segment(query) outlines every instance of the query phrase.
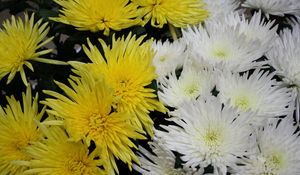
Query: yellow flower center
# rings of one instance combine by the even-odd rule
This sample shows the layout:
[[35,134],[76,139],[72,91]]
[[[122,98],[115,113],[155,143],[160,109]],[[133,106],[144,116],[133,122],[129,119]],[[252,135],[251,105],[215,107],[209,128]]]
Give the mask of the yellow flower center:
[[138,104],[140,101],[139,97],[138,96],[139,91],[141,88],[135,85],[134,85],[133,81],[132,81],[128,79],[124,78],[120,81],[118,81],[119,83],[118,82],[115,89],[114,98],[114,107],[118,108],[124,105],[127,106],[129,105],[130,106]]
[[98,133],[103,133],[103,132],[105,133],[106,132],[107,122],[108,116],[102,116],[99,114],[93,114],[89,119],[89,127],[90,131],[89,134],[93,136],[96,136],[100,134]]
[[153,4],[153,8],[156,8],[162,4],[163,2],[162,1],[164,0],[154,0],[152,6]]
[[23,130],[23,132],[21,133],[15,133],[12,135],[16,138],[10,143],[12,149],[14,153],[14,156],[16,156],[20,159],[18,160],[29,160],[31,159],[29,155],[25,152],[25,149],[30,146],[31,146],[31,142],[38,141],[39,139],[39,133],[38,131],[29,129],[30,130]]
[[115,96],[122,96],[127,92],[129,91],[129,80],[124,80],[126,79],[119,81],[119,83],[117,85],[115,93]]
[[88,164],[88,160],[87,160],[84,158],[80,159],[82,160],[72,159],[68,160],[65,164],[65,168],[67,169],[67,172],[71,172],[73,174],[77,175],[86,174],[90,174],[89,171]]
[[28,139],[25,140],[17,140],[19,141],[15,143],[15,148],[20,151],[21,151],[29,145],[31,144],[29,142],[31,141]]

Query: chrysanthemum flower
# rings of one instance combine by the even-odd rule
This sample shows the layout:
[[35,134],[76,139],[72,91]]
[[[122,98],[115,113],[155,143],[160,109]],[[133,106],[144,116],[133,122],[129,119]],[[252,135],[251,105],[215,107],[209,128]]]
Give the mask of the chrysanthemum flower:
[[51,127],[45,131],[46,138],[43,142],[35,143],[31,147],[27,149],[28,153],[32,158],[28,163],[30,169],[25,171],[24,174],[36,174],[59,175],[105,175],[105,171],[101,170],[98,166],[102,165],[101,159],[97,158],[98,155],[93,152],[89,154],[89,150],[87,145],[81,141],[76,142],[72,142],[68,140],[69,138],[64,130],[58,126],[53,126],[55,127]]
[[29,18],[25,12],[25,17],[24,22],[20,17],[16,19],[13,15],[10,20],[4,21],[2,30],[0,28],[0,79],[9,74],[8,78],[7,83],[10,83],[13,79],[16,73],[19,72],[23,81],[25,85],[27,85],[27,81],[25,73],[23,66],[26,65],[29,69],[33,71],[32,64],[28,61],[37,61],[47,63],[58,64],[62,64],[58,61],[50,60],[48,59],[40,58],[41,56],[51,52],[51,49],[40,50],[41,48],[52,40],[52,37],[45,40],[47,33],[48,35],[49,28],[47,27],[47,23],[42,24],[42,19],[34,23],[34,14]]
[[200,98],[195,101],[186,103],[174,114],[181,120],[173,120],[181,127],[168,125],[162,127],[168,132],[157,132],[157,137],[158,137],[166,141],[167,148],[182,154],[181,159],[185,162],[185,166],[195,169],[200,166],[200,170],[211,164],[215,169],[215,172],[220,172],[220,174],[226,174],[226,167],[234,166],[239,156],[247,155],[248,145],[247,141],[251,131],[247,121],[249,117],[251,117],[250,113],[238,114],[237,111],[229,108],[226,104],[224,108],[221,103],[216,98],[212,96],[208,98]]
[[94,141],[100,156],[104,163],[103,165],[109,174],[114,174],[114,169],[118,174],[118,169],[115,160],[115,158],[119,159],[128,164],[130,169],[133,161],[140,163],[131,149],[136,147],[130,139],[144,139],[144,136],[138,133],[140,130],[135,126],[130,123],[130,115],[126,112],[116,111],[112,110],[113,100],[113,90],[105,83],[103,79],[99,78],[96,80],[88,73],[81,72],[81,78],[73,77],[73,80],[70,80],[71,88],[61,83],[57,83],[60,88],[65,92],[66,96],[64,96],[56,92],[50,91],[44,91],[48,94],[56,98],[57,99],[46,99],[45,103],[52,108],[49,112],[64,119],[63,122],[72,140],[77,141],[82,139],[89,145],[91,141]]
[[182,67],[185,60],[187,56],[186,49],[186,44],[180,39],[178,40],[173,41],[175,42],[164,41],[166,42],[158,41],[153,43],[152,46],[153,50],[155,51],[155,55],[153,59],[153,63],[156,69],[156,73],[157,73],[159,77],[158,79],[165,76],[169,73],[170,73],[174,70]]
[[277,39],[276,42],[273,43],[273,47],[266,55],[269,60],[271,66],[272,65],[276,70],[276,74],[283,78],[283,81],[290,85],[292,85],[296,86],[299,91],[300,85],[300,67],[299,69],[300,61],[300,24],[298,23],[299,24],[294,24],[292,30],[288,29],[283,30],[283,31]]
[[176,27],[185,27],[190,24],[193,25],[198,24],[203,21],[208,17],[208,12],[204,8],[205,4],[200,0],[131,0],[133,4],[137,4],[142,11],[145,24],[151,19],[151,26],[162,28],[165,24],[169,23]]
[[175,168],[176,158],[173,152],[167,148],[166,148],[164,144],[160,139],[156,138],[155,137],[154,141],[149,142],[148,144],[154,154],[151,153],[146,149],[140,146],[139,147],[139,160],[141,161],[141,165],[140,166],[134,165],[134,169],[144,175],[162,175],[166,174],[179,175],[186,175],[190,174],[190,173],[181,168]]
[[79,65],[77,67],[75,63],[72,64],[78,69],[77,73],[80,74],[80,70],[87,66],[88,71],[92,72],[96,80],[100,74],[103,74],[109,85],[111,85],[114,91],[114,100],[113,98],[114,107],[117,111],[124,112],[130,112],[131,116],[131,122],[140,130],[145,129],[149,135],[153,135],[153,122],[149,115],[150,111],[158,110],[159,111],[165,111],[165,107],[158,101],[154,89],[148,87],[156,77],[154,66],[152,64],[154,54],[151,50],[151,41],[142,42],[145,37],[136,38],[130,34],[128,37],[120,39],[113,39],[112,44],[112,48],[110,48],[101,39],[101,43],[104,51],[105,59],[103,57],[95,45],[94,47],[88,40],[89,49],[84,46],[84,51],[93,63],[89,64]]
[[224,68],[229,69],[235,72],[240,72],[248,70],[258,65],[259,64],[254,61],[261,57],[261,49],[258,41],[254,40],[249,40],[243,35],[239,33],[239,28],[225,25],[218,20],[213,20],[206,23],[204,28],[201,24],[199,27],[193,27],[183,30],[183,37],[186,41],[190,50],[192,55],[196,58],[198,58],[199,62],[206,62],[213,66],[223,69]]
[[271,15],[284,16],[284,14],[293,14],[300,15],[300,10],[299,12],[300,6],[300,1],[296,0],[247,0],[241,5],[248,8],[261,9],[265,14],[269,19],[269,17],[270,13]]
[[252,120],[259,123],[263,120],[269,117],[284,116],[289,114],[293,111],[294,101],[294,96],[292,92],[292,89],[280,86],[279,82],[272,78],[274,77],[274,73],[270,73],[262,71],[259,71],[257,68],[249,77],[249,71],[242,76],[238,75],[240,74],[224,73],[219,76],[217,83],[217,90],[221,92],[217,95],[223,103],[230,100],[230,105],[237,108],[241,111],[250,111],[257,112],[257,116]]
[[234,27],[239,27],[240,33],[245,35],[248,40],[258,40],[259,42],[260,49],[261,53],[259,57],[263,56],[266,52],[270,50],[271,47],[277,36],[277,33],[276,33],[278,26],[274,26],[275,20],[271,21],[267,21],[262,17],[261,12],[261,11],[258,12],[254,13],[250,20],[246,19],[247,18],[243,15],[238,14],[240,13],[230,13],[232,14],[226,16],[226,24],[227,24]]
[[240,173],[233,173],[240,175],[260,175],[264,174],[273,175],[281,175],[294,174],[292,175],[300,174],[300,168],[299,170],[300,162],[300,145],[298,133],[299,132],[295,133],[296,129],[290,119],[284,119],[278,124],[277,120],[270,122],[259,130],[256,135],[257,144],[255,148],[257,153],[247,158],[245,156],[244,159],[241,163],[245,165],[239,167],[239,170],[235,170]]
[[44,113],[44,109],[40,114],[38,111],[38,99],[37,94],[32,101],[32,97],[30,88],[27,88],[26,94],[23,94],[23,105],[13,97],[7,98],[8,104],[5,108],[0,107],[0,170],[1,174],[10,175],[23,175],[23,172],[28,168],[25,166],[21,166],[13,163],[13,161],[26,161],[32,159],[26,151],[27,148],[31,147],[33,142],[39,141],[43,138],[40,130],[34,121],[40,121],[40,120]]
[[61,6],[62,6],[61,13],[58,18],[50,18],[56,21],[75,26],[79,30],[89,30],[93,32],[104,31],[105,36],[109,34],[110,30],[114,30],[118,31],[138,24],[142,21],[138,17],[140,16],[140,12],[137,8],[137,6],[129,2],[129,0],[75,0],[53,0]]
[[211,20],[218,18],[222,18],[227,15],[233,12],[237,11],[240,5],[240,1],[236,0],[204,0],[202,1],[206,4],[204,8],[209,12],[209,16],[208,19]]
[[215,80],[214,73],[210,70],[198,70],[194,69],[188,64],[183,67],[183,70],[178,78],[175,72],[172,73],[162,79],[159,83],[159,87],[160,91],[158,91],[159,99],[167,106],[178,108],[186,101],[195,100],[197,97],[202,96],[210,95],[210,90],[211,92],[215,85]]

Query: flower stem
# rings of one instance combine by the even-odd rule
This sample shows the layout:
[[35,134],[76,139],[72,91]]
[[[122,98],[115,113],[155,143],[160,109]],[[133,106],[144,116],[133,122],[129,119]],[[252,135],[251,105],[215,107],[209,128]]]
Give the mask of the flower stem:
[[168,23],[168,26],[172,37],[174,41],[178,39],[176,31],[176,29],[172,24]]

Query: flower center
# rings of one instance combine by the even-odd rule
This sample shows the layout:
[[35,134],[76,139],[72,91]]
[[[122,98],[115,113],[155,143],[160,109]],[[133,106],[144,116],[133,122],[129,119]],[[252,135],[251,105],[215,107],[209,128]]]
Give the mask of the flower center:
[[89,119],[89,126],[90,132],[89,134],[93,136],[96,136],[100,134],[98,133],[105,132],[106,132],[107,122],[108,116],[102,116],[99,114],[93,114]]
[[199,86],[196,84],[191,84],[187,86],[184,88],[184,93],[188,96],[192,97],[196,95],[199,89]]
[[130,91],[131,87],[131,81],[127,79],[121,79],[123,80],[119,80],[117,84],[116,89],[115,96],[122,96],[126,94],[126,93]]
[[227,49],[223,48],[214,48],[212,52],[212,54],[216,59],[223,60],[228,59],[229,55],[229,53]]
[[15,146],[17,150],[21,151],[28,146],[29,146],[29,142],[31,141],[28,140],[19,140],[19,141],[15,143]]
[[210,53],[212,58],[220,61],[225,60],[227,60],[231,58],[232,52],[232,48],[226,43],[223,42],[225,41],[219,41],[217,40],[212,43],[211,42],[212,46],[211,48],[210,46]]
[[277,153],[274,153],[272,154],[268,156],[267,155],[266,162],[266,166],[267,166],[269,170],[273,171],[273,172],[278,170],[282,168],[284,164],[283,156],[281,154]]
[[117,108],[122,111],[124,106],[133,106],[137,105],[140,101],[139,94],[141,88],[140,85],[135,85],[132,80],[131,80],[127,78],[124,78],[116,81],[117,83],[115,87],[114,99],[113,104],[114,108]]
[[234,100],[234,105],[241,109],[242,110],[246,111],[247,110],[251,107],[251,104],[249,98],[248,98],[245,96],[241,96],[237,98]]
[[204,139],[205,144],[209,147],[212,148],[217,147],[220,143],[221,139],[221,135],[220,131],[213,129],[209,129],[205,134],[203,139]]
[[154,8],[155,8],[161,5],[162,4],[162,0],[154,0],[153,4],[152,4]]
[[215,55],[219,58],[225,58],[227,54],[226,53],[226,52],[221,50],[217,50],[215,53]]
[[168,59],[167,58],[166,56],[162,56],[159,58],[160,62],[164,62]]
[[87,160],[76,160],[72,159],[68,161],[67,161],[65,165],[65,166],[69,173],[70,172],[74,174],[84,174],[89,172],[87,172],[88,168],[87,169],[88,164]]
[[39,133],[37,130],[29,128],[21,128],[23,129],[18,132],[12,132],[12,136],[15,138],[9,143],[9,149],[13,152],[14,152],[12,156],[18,157],[18,160],[30,160],[31,158],[25,150],[27,148],[31,146],[31,142],[38,141],[40,137],[39,138]]

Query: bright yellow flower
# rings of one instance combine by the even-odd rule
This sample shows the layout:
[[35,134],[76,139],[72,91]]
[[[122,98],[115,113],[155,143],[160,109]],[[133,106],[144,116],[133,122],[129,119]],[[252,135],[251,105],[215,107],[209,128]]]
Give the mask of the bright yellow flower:
[[152,43],[152,41],[143,42],[144,37],[136,38],[130,34],[126,39],[122,38],[117,40],[114,37],[112,43],[112,48],[106,45],[104,41],[100,40],[105,54],[105,60],[103,57],[95,45],[94,47],[88,40],[89,49],[84,46],[84,51],[93,63],[81,65],[81,64],[78,65],[71,63],[78,71],[77,73],[80,74],[80,69],[87,67],[88,71],[92,72],[95,78],[104,75],[108,83],[114,88],[114,108],[118,111],[129,111],[131,114],[131,122],[140,129],[144,129],[153,137],[153,122],[149,115],[150,111],[158,110],[164,112],[165,110],[164,106],[158,101],[155,93],[155,90],[148,87],[156,77],[154,65],[152,65],[153,53],[150,48]]
[[0,170],[0,174],[11,175],[23,175],[24,170],[28,169],[26,167],[17,165],[12,162],[19,160],[23,161],[30,160],[31,158],[25,150],[31,146],[33,142],[38,141],[42,139],[42,134],[38,128],[35,122],[40,120],[45,110],[39,113],[38,110],[38,99],[37,94],[32,101],[32,97],[30,88],[27,88],[26,94],[23,94],[23,106],[13,97],[7,98],[8,104],[5,108],[0,107]]
[[164,24],[169,23],[176,27],[185,27],[190,24],[191,25],[198,24],[203,21],[208,17],[208,11],[203,8],[205,4],[200,0],[131,0],[133,4],[138,5],[143,12],[144,20],[146,24],[151,18],[151,26],[162,28]]
[[11,17],[11,20],[4,21],[3,25],[3,29],[0,29],[0,80],[5,76],[9,74],[8,78],[7,83],[10,83],[13,79],[16,73],[19,72],[23,81],[25,85],[27,85],[27,81],[23,66],[26,65],[29,69],[33,71],[33,68],[29,60],[55,64],[62,64],[61,62],[42,58],[39,57],[51,52],[51,49],[41,50],[41,47],[48,43],[52,40],[52,37],[44,40],[49,30],[46,23],[42,24],[42,20],[40,20],[34,24],[34,14],[29,18],[27,14],[25,14],[25,19],[24,21],[20,18]]
[[100,31],[104,30],[104,34],[108,36],[110,29],[118,31],[139,24],[141,21],[141,19],[137,19],[140,15],[136,5],[129,3],[129,0],[53,0],[61,6],[62,6],[61,15],[57,18],[50,18],[56,21],[75,26],[79,30],[89,30],[93,32]]
[[88,145],[92,139],[95,143],[101,158],[103,160],[105,169],[111,173],[108,174],[113,174],[113,168],[118,173],[118,169],[116,165],[115,158],[119,159],[128,164],[130,169],[132,165],[132,161],[139,163],[137,158],[131,149],[132,148],[137,148],[130,139],[145,139],[143,135],[139,134],[139,130],[129,122],[130,115],[125,112],[119,112],[112,110],[113,96],[113,91],[100,77],[97,81],[88,72],[82,72],[82,78],[74,77],[69,81],[72,89],[61,83],[57,83],[60,88],[65,92],[66,96],[64,96],[56,92],[50,91],[46,91],[44,92],[58,99],[46,99],[46,104],[53,109],[49,112],[64,119],[65,126],[70,136],[74,141],[78,141],[81,139],[85,140]]
[[65,131],[61,127],[55,126],[46,130],[45,134],[47,137],[47,139],[43,141],[35,144],[31,147],[27,149],[28,153],[32,158],[29,163],[30,169],[25,171],[24,174],[36,174],[59,175],[105,175],[106,173],[98,167],[102,165],[101,160],[96,158],[97,156],[95,153],[95,151],[89,154],[88,146],[81,141],[75,142],[68,141],[68,137]]

